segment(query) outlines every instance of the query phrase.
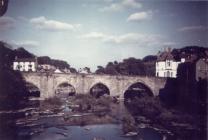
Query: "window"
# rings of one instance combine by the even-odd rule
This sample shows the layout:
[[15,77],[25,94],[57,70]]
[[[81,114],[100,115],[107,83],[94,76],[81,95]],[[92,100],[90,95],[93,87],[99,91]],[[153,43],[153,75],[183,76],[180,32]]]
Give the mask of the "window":
[[171,72],[171,77],[173,77],[173,72]]
[[16,67],[17,70],[20,70],[21,66],[21,65],[18,64]]
[[167,77],[170,77],[170,73],[171,72],[167,71]]
[[157,72],[156,76],[159,77],[159,72]]
[[171,66],[171,62],[169,61],[167,61],[167,66],[170,67]]
[[32,66],[31,62],[28,66],[29,66],[30,69]]
[[198,66],[198,70],[201,70],[201,68],[202,67]]
[[164,72],[164,77],[166,77],[166,72]]

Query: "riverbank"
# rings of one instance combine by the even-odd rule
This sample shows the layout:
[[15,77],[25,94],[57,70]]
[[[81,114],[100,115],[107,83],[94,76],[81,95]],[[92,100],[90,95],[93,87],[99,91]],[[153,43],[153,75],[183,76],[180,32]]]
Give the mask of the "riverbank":
[[178,139],[187,140],[185,139],[194,140],[198,139],[202,140],[206,140],[206,115],[200,114],[190,114],[175,108],[168,108],[164,106],[158,98],[155,98],[146,97],[142,98],[136,98],[132,100],[128,104],[128,102],[125,103],[128,109],[134,117],[137,124],[138,125],[149,126],[163,130],[168,131],[177,136],[178,136]]
[[[81,126],[93,124],[107,124],[118,123],[119,120],[117,114],[118,116],[117,106],[119,105],[110,97],[104,97],[97,99],[87,95],[78,95],[62,99],[54,97],[43,101],[37,101],[37,103],[36,107],[29,108],[25,108],[18,110],[14,111],[10,110],[5,111],[1,111],[0,114],[21,114],[26,117],[19,118],[16,122],[17,125],[22,125],[22,124],[26,126],[31,125],[35,125],[41,123],[42,120],[45,120],[54,119],[55,122],[54,122],[49,125],[76,125]],[[34,102],[36,101],[32,101],[30,102]]]

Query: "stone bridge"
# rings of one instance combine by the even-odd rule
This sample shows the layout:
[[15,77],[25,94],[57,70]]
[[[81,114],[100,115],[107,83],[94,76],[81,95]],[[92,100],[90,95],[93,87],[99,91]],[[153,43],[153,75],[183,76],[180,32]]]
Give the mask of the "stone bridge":
[[154,77],[138,76],[130,76],[114,75],[116,76],[108,75],[84,74],[71,74],[45,73],[32,72],[28,73],[22,73],[22,75],[26,82],[30,83],[37,87],[40,91],[40,97],[43,99],[47,98],[52,97],[55,95],[55,91],[60,84],[67,83],[73,86],[75,90],[76,94],[89,94],[91,88],[95,85],[99,83],[103,84],[104,85],[109,89],[111,97],[112,96],[118,96],[122,99],[124,96],[125,91],[132,85],[136,83],[138,83],[142,84],[148,88],[152,92],[154,96],[158,96],[160,88],[161,89],[165,87],[166,79]]

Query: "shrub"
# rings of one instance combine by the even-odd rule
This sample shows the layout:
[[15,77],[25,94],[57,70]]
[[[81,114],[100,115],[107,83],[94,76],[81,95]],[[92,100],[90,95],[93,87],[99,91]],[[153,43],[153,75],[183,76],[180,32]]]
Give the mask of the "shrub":
[[60,98],[56,97],[53,97],[46,99],[44,103],[51,105],[56,105],[61,106],[62,104],[62,102]]

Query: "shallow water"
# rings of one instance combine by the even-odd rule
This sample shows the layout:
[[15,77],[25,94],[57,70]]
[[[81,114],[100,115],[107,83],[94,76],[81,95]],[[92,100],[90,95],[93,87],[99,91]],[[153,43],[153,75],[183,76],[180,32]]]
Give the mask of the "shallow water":
[[91,125],[82,127],[78,126],[65,126],[63,130],[63,128],[55,127],[50,127],[44,130],[42,133],[31,136],[31,140],[52,140],[50,139],[57,140],[67,140],[71,139],[76,140],[93,140],[93,138],[99,138],[103,140],[162,140],[162,135],[158,133],[158,132],[154,130],[149,128],[141,129],[139,135],[130,137],[123,136],[120,125],[112,124],[105,124],[103,125]]
[[[93,138],[101,138],[98,140],[164,140],[164,135],[157,131],[152,128],[139,128],[139,134],[135,136],[129,137],[124,136],[122,130],[122,126],[119,124],[101,124],[82,126],[84,127],[78,126],[72,126],[59,123],[58,119],[62,117],[39,117],[35,120],[28,123],[27,124],[28,118],[25,115],[26,111],[24,112],[8,113],[0,113],[0,140],[71,140],[93,140]],[[20,119],[24,120],[19,124],[17,124],[18,120],[22,120]],[[170,140],[170,136],[167,135],[167,140]],[[28,119],[35,119],[33,117]],[[120,115],[123,113],[119,113]],[[125,111],[120,111],[123,112]]]

